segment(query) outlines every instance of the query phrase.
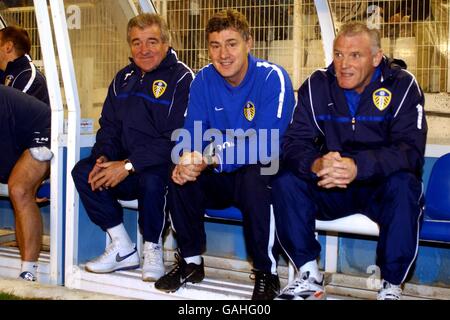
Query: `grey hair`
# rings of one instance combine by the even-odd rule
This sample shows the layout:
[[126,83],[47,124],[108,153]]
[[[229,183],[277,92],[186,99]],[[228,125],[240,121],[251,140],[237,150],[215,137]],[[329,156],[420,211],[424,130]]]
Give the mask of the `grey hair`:
[[166,21],[158,14],[145,13],[136,16],[130,19],[127,26],[127,41],[130,45],[131,41],[130,35],[132,28],[136,27],[140,29],[145,29],[143,28],[149,27],[153,25],[157,25],[161,31],[161,39],[163,43],[170,44],[171,37],[170,36],[170,32]]
[[371,48],[372,54],[376,54],[381,48],[381,37],[380,32],[376,29],[372,29],[368,28],[366,24],[362,22],[354,21],[342,25],[339,31],[334,40],[333,47],[334,47],[338,38],[344,36],[354,36],[360,34],[364,34],[364,33],[368,35],[371,41]]

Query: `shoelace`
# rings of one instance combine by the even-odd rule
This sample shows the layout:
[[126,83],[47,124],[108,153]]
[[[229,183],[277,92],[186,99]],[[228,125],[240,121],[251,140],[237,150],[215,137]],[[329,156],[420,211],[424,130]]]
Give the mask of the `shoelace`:
[[150,264],[159,264],[159,263],[162,259],[162,251],[160,246],[158,245],[150,245],[146,247],[144,251],[144,261]]
[[283,290],[283,294],[294,295],[296,291],[297,292],[305,291],[310,290],[311,286],[312,278],[309,277],[309,272],[306,272],[302,274],[300,278],[295,279],[293,283],[288,286]]
[[103,254],[98,257],[98,258],[94,260],[95,262],[100,261],[107,257],[113,252],[117,249],[116,246],[114,242],[111,242],[106,248]]
[[262,272],[258,271],[253,269],[252,271],[253,273],[249,276],[250,278],[251,279],[256,281],[255,286],[260,294],[265,292],[267,287],[268,287],[267,280],[267,275]]
[[170,276],[174,276],[179,273],[179,271],[181,267],[184,262],[184,259],[177,253],[174,254],[176,260],[172,266],[175,267],[166,275]]
[[402,292],[402,290],[399,286],[393,285],[387,282],[383,282],[383,285],[378,296],[379,301],[380,300],[400,300]]

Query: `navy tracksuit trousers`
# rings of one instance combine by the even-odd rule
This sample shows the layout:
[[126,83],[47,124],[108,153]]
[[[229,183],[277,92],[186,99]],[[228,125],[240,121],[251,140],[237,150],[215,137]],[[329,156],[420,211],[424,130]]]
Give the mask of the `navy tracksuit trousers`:
[[172,181],[169,182],[169,209],[178,244],[182,257],[201,255],[206,249],[206,238],[204,226],[204,216],[206,208],[215,209],[223,209],[233,205],[242,211],[243,217],[243,225],[247,248],[253,259],[253,264],[255,269],[268,273],[276,274],[276,268],[279,246],[275,240],[275,221],[270,209],[271,202],[269,185],[271,177],[260,175],[261,166],[257,165],[247,165],[232,173],[216,173],[206,170],[201,174],[195,182],[189,182],[182,186],[176,184]]
[[328,190],[318,187],[315,181],[302,180],[290,172],[284,171],[272,182],[273,192],[272,196],[276,221],[277,234],[281,245],[297,268],[318,257],[320,252],[320,245],[315,237],[315,219],[330,220],[350,215],[356,213],[361,213],[367,216],[378,224],[380,229],[380,234],[377,247],[377,264],[380,268],[382,278],[391,283],[397,285],[404,281],[416,257],[418,246],[423,204],[422,185],[415,175],[405,172],[396,173],[379,182],[366,182],[356,181],[349,185],[347,189],[341,189],[335,188]]
[[123,222],[123,209],[117,200],[131,200],[138,199],[138,205],[139,217],[138,219],[139,227],[145,241],[157,243],[162,235],[165,222],[165,196],[167,192],[168,166],[162,166],[148,169],[144,171],[130,175],[116,187],[101,191],[92,191],[91,187],[88,183],[88,176],[95,163],[91,158],[86,158],[78,162],[72,171],[72,175],[81,200],[91,221],[106,231],[106,229],[114,227]]

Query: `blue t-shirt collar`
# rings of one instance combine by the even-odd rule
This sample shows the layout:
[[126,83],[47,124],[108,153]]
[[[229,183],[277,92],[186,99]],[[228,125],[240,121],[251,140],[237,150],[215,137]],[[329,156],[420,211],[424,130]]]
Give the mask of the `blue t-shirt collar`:
[[[353,118],[356,114],[356,113],[360,100],[361,96],[362,95],[355,91],[357,90],[345,90],[344,88],[344,94],[346,98],[347,103],[349,107],[350,112]],[[371,83],[375,82],[380,76],[381,74],[381,66],[379,65],[375,70],[370,82]]]

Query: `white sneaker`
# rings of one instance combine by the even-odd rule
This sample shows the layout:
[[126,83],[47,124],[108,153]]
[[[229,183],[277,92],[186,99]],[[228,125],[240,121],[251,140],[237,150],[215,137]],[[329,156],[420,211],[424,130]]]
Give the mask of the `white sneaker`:
[[120,248],[115,242],[111,242],[107,247],[102,255],[86,263],[85,269],[90,272],[99,273],[108,273],[121,270],[129,270],[138,268],[140,265],[140,259],[137,250],[135,246],[128,248]]
[[300,278],[296,278],[293,282],[283,289],[281,293],[275,300],[326,300],[326,295],[324,290],[323,281],[319,282],[314,278],[309,276],[309,270],[308,272],[303,273]]
[[145,242],[143,250],[143,261],[144,259],[142,270],[142,277],[143,281],[156,281],[165,274],[165,269],[163,261],[163,252],[161,244],[158,244],[149,242]]
[[383,279],[381,287],[377,295],[377,300],[401,300],[402,294],[402,290],[400,286],[398,285],[394,285],[384,280]]
[[37,279],[35,275],[31,272],[27,271],[24,271],[19,275],[19,279],[26,280],[24,281],[29,281],[33,282],[37,281]]

